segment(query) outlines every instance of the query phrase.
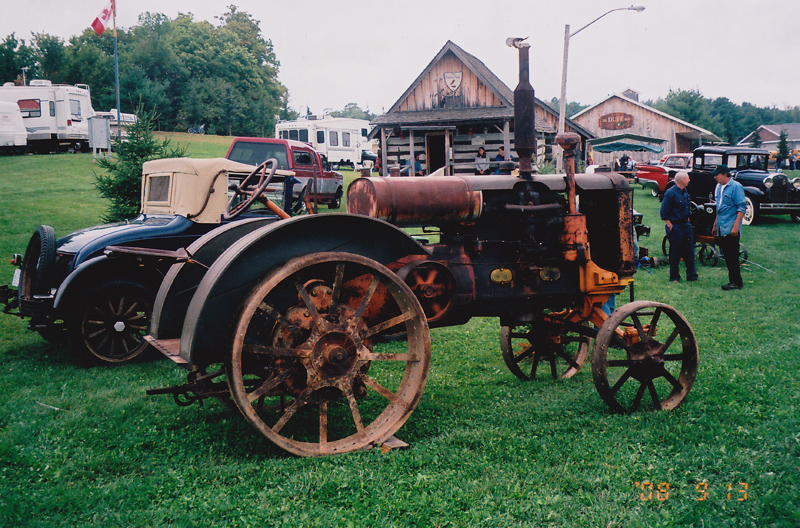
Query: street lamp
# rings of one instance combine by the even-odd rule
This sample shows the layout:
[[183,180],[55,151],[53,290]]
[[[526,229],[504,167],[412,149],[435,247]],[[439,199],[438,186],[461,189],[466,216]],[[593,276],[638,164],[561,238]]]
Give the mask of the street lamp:
[[[564,134],[566,103],[566,93],[567,71],[569,40],[580,32],[596,22],[605,16],[615,11],[626,10],[641,12],[646,8],[643,6],[631,6],[626,8],[618,8],[607,11],[598,17],[574,32],[570,34],[570,26],[565,24],[565,33],[563,57],[561,93],[560,101],[558,130],[558,134]],[[563,157],[559,154],[557,160],[558,170],[561,171],[563,166]]]

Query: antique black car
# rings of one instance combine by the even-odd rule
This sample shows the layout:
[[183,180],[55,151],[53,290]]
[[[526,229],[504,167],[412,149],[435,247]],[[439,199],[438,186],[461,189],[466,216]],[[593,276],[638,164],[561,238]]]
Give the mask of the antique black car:
[[[4,312],[29,319],[29,327],[51,343],[67,343],[77,357],[101,363],[119,363],[133,360],[148,347],[143,338],[147,331],[157,290],[173,259],[167,262],[163,259],[179,248],[191,248],[191,243],[206,233],[227,223],[239,224],[234,231],[239,235],[277,220],[277,212],[265,208],[237,206],[228,211],[230,186],[252,174],[254,167],[224,159],[193,160],[180,158],[146,162],[143,170],[142,213],[135,218],[125,222],[91,227],[57,239],[53,227],[42,225],[33,233],[24,255],[15,255],[11,261],[18,266],[10,285],[0,286],[0,304],[5,304]],[[117,258],[119,252],[107,248],[121,245],[146,249],[150,254],[135,259]],[[290,172],[278,171],[278,179]]]
[[743,224],[748,225],[757,222],[761,215],[775,215],[790,214],[795,222],[800,214],[800,178],[789,179],[782,171],[772,172],[767,171],[769,154],[768,150],[745,147],[705,146],[694,150],[692,166],[688,191],[693,202],[700,204],[714,201],[714,191],[716,183],[711,173],[717,165],[724,164],[730,168],[732,177],[744,187],[748,207],[743,219]]

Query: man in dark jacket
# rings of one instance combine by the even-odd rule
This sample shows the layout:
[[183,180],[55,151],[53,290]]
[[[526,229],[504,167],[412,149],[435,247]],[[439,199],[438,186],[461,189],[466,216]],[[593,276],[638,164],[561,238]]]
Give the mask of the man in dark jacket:
[[691,225],[689,221],[691,201],[686,190],[690,177],[686,171],[679,171],[674,178],[675,185],[665,192],[660,211],[661,218],[664,222],[669,244],[670,280],[677,283],[680,279],[679,261],[683,258],[686,268],[686,281],[697,281],[698,277],[695,266],[694,245]]

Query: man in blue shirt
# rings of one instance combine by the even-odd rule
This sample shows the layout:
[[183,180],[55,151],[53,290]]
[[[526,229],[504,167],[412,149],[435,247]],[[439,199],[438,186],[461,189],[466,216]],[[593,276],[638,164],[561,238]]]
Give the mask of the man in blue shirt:
[[677,283],[680,279],[679,263],[683,258],[686,268],[686,281],[697,281],[698,277],[695,266],[694,245],[691,225],[689,221],[691,202],[686,188],[689,182],[688,172],[679,170],[674,179],[675,185],[667,190],[664,195],[660,211],[661,218],[665,223],[665,227],[669,243],[670,280]]
[[415,152],[413,160],[409,159],[405,166],[401,169],[400,174],[406,172],[411,176],[422,176],[422,169],[420,159],[420,155]]
[[725,165],[719,164],[712,173],[717,183],[714,194],[716,205],[716,218],[714,223],[713,230],[725,260],[729,277],[729,283],[722,286],[723,290],[737,290],[742,288],[743,283],[740,271],[739,253],[740,228],[746,209],[745,193],[742,185],[731,178],[729,168]]

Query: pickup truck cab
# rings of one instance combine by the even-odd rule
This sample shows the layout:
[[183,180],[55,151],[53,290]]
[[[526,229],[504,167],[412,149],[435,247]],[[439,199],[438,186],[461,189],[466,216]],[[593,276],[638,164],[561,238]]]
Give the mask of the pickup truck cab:
[[[326,158],[308,144],[299,141],[283,139],[248,137],[236,137],[231,145],[225,157],[236,162],[256,166],[271,158],[278,160],[278,169],[293,172],[295,177],[299,182],[293,186],[293,197],[295,204],[301,205],[309,201],[327,205],[331,209],[340,208],[343,191],[343,176],[339,172],[331,170]],[[274,191],[268,187],[267,193]]]
[[646,189],[650,189],[652,195],[661,199],[669,183],[673,180],[676,173],[681,170],[687,170],[691,167],[692,161],[692,153],[677,153],[666,155],[659,165],[637,165],[636,180]]

